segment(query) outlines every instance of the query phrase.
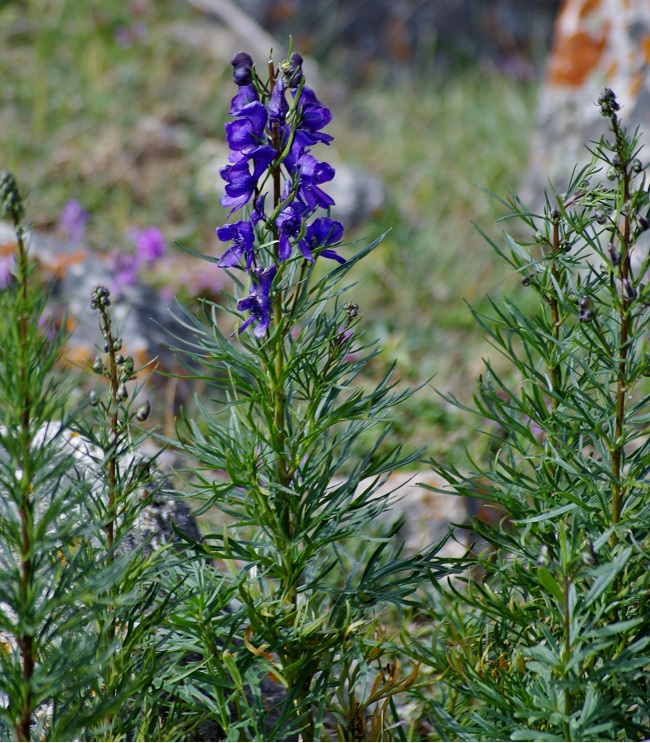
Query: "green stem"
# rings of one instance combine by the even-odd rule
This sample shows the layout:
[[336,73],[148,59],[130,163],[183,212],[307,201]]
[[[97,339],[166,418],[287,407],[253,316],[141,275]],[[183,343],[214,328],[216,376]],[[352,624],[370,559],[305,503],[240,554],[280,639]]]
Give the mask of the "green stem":
[[[616,390],[614,443],[611,462],[612,486],[611,513],[611,522],[614,527],[620,522],[624,495],[624,490],[621,481],[624,453],[624,429],[626,410],[626,401],[628,389],[627,382],[630,324],[630,309],[631,301],[624,288],[630,277],[630,250],[631,234],[628,207],[630,195],[630,182],[623,138],[617,119],[613,116],[612,127],[615,136],[623,183],[623,230],[619,237],[621,245],[621,257],[619,265],[619,277],[622,287],[621,302],[619,306],[620,328],[618,343],[618,368]],[[619,540],[615,531],[610,538],[610,545],[613,549]]]
[[[22,231],[16,224],[18,245],[17,260],[18,298],[18,330],[20,342],[19,365],[20,434],[23,458],[20,485],[21,501],[20,506],[21,530],[21,582],[20,586],[21,604],[24,611],[30,602],[29,595],[33,572],[32,558],[34,505],[33,498],[33,478],[31,468],[31,435],[32,401],[30,391],[30,372],[28,334],[28,259]],[[24,689],[20,717],[15,728],[18,740],[31,740],[31,725],[32,701],[31,680],[35,669],[34,636],[26,631],[17,638],[21,653]],[[25,616],[26,622],[30,626],[29,618]]]
[[[564,667],[568,664],[571,654],[570,621],[569,598],[570,578],[565,575],[564,586],[564,619],[563,623],[564,635]],[[568,719],[571,711],[571,695],[568,686],[568,674],[566,670],[563,673],[565,686],[564,693],[564,713],[565,719],[562,724],[563,734],[565,741],[571,741],[570,728]]]
[[554,413],[558,405],[558,399],[557,395],[560,385],[560,373],[557,358],[560,336],[560,323],[561,325],[559,306],[556,287],[560,286],[561,276],[556,261],[559,251],[560,246],[559,227],[559,214],[553,221],[552,259],[551,264],[551,273],[555,284],[549,298],[553,332],[553,336],[555,341],[552,358],[553,359],[549,369],[550,380],[553,394],[551,400],[551,409]]

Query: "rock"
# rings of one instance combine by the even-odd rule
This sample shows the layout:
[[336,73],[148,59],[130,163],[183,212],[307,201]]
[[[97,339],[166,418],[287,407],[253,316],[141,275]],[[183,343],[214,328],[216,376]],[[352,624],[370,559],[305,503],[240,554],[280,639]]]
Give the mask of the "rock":
[[[90,309],[90,297],[92,289],[99,284],[108,286],[112,295],[111,313],[114,326],[124,343],[123,354],[133,356],[137,367],[142,367],[156,359],[158,364],[167,371],[177,368],[176,359],[169,347],[173,339],[167,328],[178,329],[169,312],[174,300],[165,297],[139,278],[132,284],[117,284],[113,278],[112,257],[107,254],[94,252],[82,244],[36,231],[29,231],[27,238],[29,255],[37,262],[42,279],[51,286],[46,318],[57,324],[65,322],[71,333],[63,352],[63,360],[74,367],[84,367],[87,362],[91,363],[102,343],[98,314]],[[0,224],[0,257],[13,255],[15,248],[15,237],[11,228]]]
[[559,192],[564,191],[574,165],[583,166],[591,160],[585,146],[608,133],[608,121],[602,117],[596,101],[602,89],[607,86],[614,91],[622,107],[620,115],[624,125],[631,133],[638,125],[643,133],[643,142],[650,142],[650,3],[625,0],[565,0],[555,22],[552,48],[543,85],[539,97],[536,129],[532,140],[530,162],[521,190],[522,199],[533,209],[540,209],[543,204],[543,192],[550,180]]

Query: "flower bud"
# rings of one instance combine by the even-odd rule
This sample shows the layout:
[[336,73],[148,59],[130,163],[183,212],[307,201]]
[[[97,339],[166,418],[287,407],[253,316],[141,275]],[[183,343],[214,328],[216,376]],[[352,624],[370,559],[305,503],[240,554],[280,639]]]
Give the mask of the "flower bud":
[[284,77],[286,84],[289,88],[297,88],[303,76],[302,67],[303,59],[301,55],[294,51],[289,59],[281,63],[280,68]]
[[619,265],[620,261],[620,254],[615,250],[614,246],[611,242],[608,247],[610,258],[613,266]]
[[91,309],[98,309],[110,306],[110,293],[107,287],[98,284],[91,292]]
[[124,357],[121,353],[117,353],[115,357],[115,363],[118,365],[122,365],[124,362]]
[[94,406],[98,405],[99,401],[99,395],[97,391],[97,390],[92,389],[90,393],[89,398],[89,402],[90,406]]
[[522,285],[526,287],[530,285],[531,284],[534,277],[534,275],[532,274],[526,274],[522,277],[521,281]]
[[618,176],[618,172],[616,168],[614,166],[610,166],[607,171],[606,176],[608,180],[612,181],[616,180]]
[[585,565],[595,565],[597,562],[597,556],[592,542],[588,542],[587,546],[582,554],[582,560]]
[[631,166],[631,171],[636,174],[640,173],[643,169],[643,165],[640,159],[636,158],[632,161]]
[[638,295],[636,289],[632,285],[629,279],[625,278],[622,283],[623,285],[623,289],[626,299],[631,302],[635,300]]
[[244,52],[237,52],[233,57],[231,61],[233,68],[233,80],[237,86],[246,86],[251,84],[253,79],[252,71],[253,65],[253,60],[251,56]]
[[583,323],[589,322],[593,320],[595,316],[595,314],[592,308],[591,302],[589,298],[583,298],[580,302],[579,306],[580,308],[578,320]]
[[92,366],[93,372],[99,374],[103,374],[105,369],[103,360],[98,356],[94,361]]
[[602,115],[609,118],[613,118],[620,107],[613,92],[610,88],[604,88],[597,102],[600,107]]
[[139,407],[136,412],[135,416],[138,421],[142,422],[146,420],[149,416],[151,408],[150,402],[147,400],[141,405]]
[[128,392],[124,383],[120,383],[117,389],[116,394],[116,400],[119,402],[126,400],[128,397]]
[[17,226],[24,214],[24,207],[22,199],[19,192],[17,182],[13,174],[6,170],[0,171],[0,219],[10,218],[13,222]]
[[344,305],[344,309],[348,317],[352,318],[357,317],[359,309],[359,305],[357,303],[349,302]]
[[608,218],[606,213],[600,208],[599,208],[594,211],[593,217],[598,224],[602,225],[606,224]]
[[550,564],[550,560],[548,547],[546,545],[542,545],[539,552],[536,562],[537,566],[541,567],[545,567]]

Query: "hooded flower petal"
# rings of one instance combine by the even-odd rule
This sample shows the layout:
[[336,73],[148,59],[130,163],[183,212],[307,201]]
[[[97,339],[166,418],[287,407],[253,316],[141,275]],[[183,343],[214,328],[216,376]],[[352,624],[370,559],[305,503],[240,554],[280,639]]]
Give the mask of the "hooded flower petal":
[[233,224],[227,224],[217,229],[216,233],[219,239],[224,242],[231,241],[233,242],[232,246],[227,250],[219,261],[218,266],[223,268],[236,266],[245,252],[246,256],[246,270],[249,270],[253,260],[254,250],[254,232],[252,224],[246,221],[240,221]]
[[270,323],[270,309],[271,305],[270,294],[273,281],[277,272],[277,266],[273,264],[265,269],[253,269],[252,273],[254,282],[249,296],[239,300],[237,304],[237,310],[248,312],[252,315],[239,327],[238,335],[254,322],[258,322],[253,332],[256,337],[261,339],[267,334]]

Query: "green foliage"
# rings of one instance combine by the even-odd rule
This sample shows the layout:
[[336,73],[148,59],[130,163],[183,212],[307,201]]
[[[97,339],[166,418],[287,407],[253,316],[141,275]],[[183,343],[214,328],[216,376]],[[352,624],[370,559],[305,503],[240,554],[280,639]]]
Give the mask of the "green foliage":
[[[312,740],[325,735],[325,717],[333,712],[342,731],[362,724],[364,736],[388,735],[389,699],[411,685],[417,674],[399,680],[398,660],[391,674],[379,670],[389,646],[376,632],[382,614],[390,603],[401,611],[419,587],[448,570],[436,556],[437,544],[416,556],[404,556],[392,543],[398,527],[371,538],[368,528],[391,505],[393,497],[376,493],[390,472],[414,461],[421,452],[402,458],[399,446],[385,451],[380,448],[393,410],[409,393],[395,390],[389,373],[369,392],[354,381],[379,350],[364,342],[355,306],[342,303],[347,273],[376,247],[378,241],[320,279],[312,279],[313,265],[285,283],[282,306],[291,308],[264,342],[243,335],[239,344],[221,332],[218,320],[225,309],[206,301],[198,317],[187,313],[180,320],[192,333],[194,351],[184,358],[195,379],[201,380],[230,417],[215,416],[202,398],[195,401],[202,420],[181,419],[177,434],[192,464],[194,495],[205,502],[199,513],[216,506],[228,519],[221,533],[207,533],[203,547],[210,558],[239,566],[235,571],[236,593],[242,607],[238,631],[259,666],[277,677],[287,691],[277,724],[265,733],[272,737],[286,730],[287,718]],[[365,452],[359,448],[365,433],[383,422],[385,430]],[[375,677],[369,697],[357,699],[354,687],[365,688],[367,672]],[[282,425],[278,425],[278,399],[282,405]],[[333,694],[341,701],[339,707],[332,708]],[[282,353],[282,365],[276,366],[276,354]]]
[[574,176],[566,194],[553,194],[543,215],[528,214],[516,199],[509,205],[534,234],[529,242],[506,236],[507,252],[492,244],[538,300],[536,310],[527,313],[511,300],[493,305],[494,317],[475,316],[493,344],[515,367],[515,383],[496,373],[488,362],[474,399],[474,413],[495,426],[489,461],[467,476],[453,466],[434,463],[434,468],[464,496],[486,500],[498,515],[493,524],[476,522],[473,530],[484,545],[464,590],[453,589],[434,611],[443,623],[416,655],[445,673],[450,695],[443,706],[456,720],[446,727],[491,740],[601,740],[646,738],[650,732],[648,590],[647,420],[650,391],[647,382],[647,337],[650,321],[643,280],[648,267],[647,253],[636,244],[648,225],[648,187],[637,157],[638,138],[625,135],[614,109],[604,106],[614,96],[606,90],[600,102],[613,134],[595,147],[593,165]]

